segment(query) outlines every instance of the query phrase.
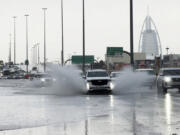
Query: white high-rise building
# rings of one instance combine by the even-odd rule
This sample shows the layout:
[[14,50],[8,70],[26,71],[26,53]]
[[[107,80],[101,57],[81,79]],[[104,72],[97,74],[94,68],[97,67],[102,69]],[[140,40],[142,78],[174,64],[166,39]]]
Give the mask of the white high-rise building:
[[143,26],[141,32],[139,43],[139,52],[145,53],[146,55],[146,59],[150,59],[150,60],[155,58],[155,56],[160,56],[162,54],[160,38],[154,22],[150,16],[148,15],[145,20],[143,24]]

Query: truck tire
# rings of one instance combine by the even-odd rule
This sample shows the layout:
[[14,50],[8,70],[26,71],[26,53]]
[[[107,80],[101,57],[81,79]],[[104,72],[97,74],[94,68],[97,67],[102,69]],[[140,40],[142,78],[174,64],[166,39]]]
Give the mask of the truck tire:
[[178,88],[178,92],[180,93],[180,88]]
[[163,86],[163,92],[166,93],[167,93],[167,88],[164,88]]

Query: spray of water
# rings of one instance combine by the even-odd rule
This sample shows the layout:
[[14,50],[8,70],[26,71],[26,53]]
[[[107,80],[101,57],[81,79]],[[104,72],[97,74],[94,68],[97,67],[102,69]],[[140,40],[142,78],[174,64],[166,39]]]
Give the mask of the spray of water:
[[56,82],[52,85],[52,89],[56,94],[63,95],[70,95],[79,94],[83,92],[84,92],[85,87],[84,82],[84,80],[81,75],[82,73],[83,72],[76,67],[74,66],[68,66],[60,67],[56,65],[50,65],[49,67],[51,70],[50,74],[56,79]]
[[114,80],[113,79],[115,86],[114,92],[117,93],[134,92],[138,92],[143,86],[144,88],[144,84],[149,81],[150,81],[150,84],[153,79],[153,76],[148,74],[149,73],[141,72],[134,72],[130,66],[129,68],[125,68],[124,71],[123,69],[119,77]]
[[26,84],[26,86],[30,88],[26,92],[30,94],[45,94],[63,96],[67,96],[83,94],[85,89],[85,85],[84,80],[81,75],[82,71],[77,68],[78,67],[72,66],[64,66],[62,67],[58,65],[53,64],[49,65],[48,66],[48,74],[50,74],[55,81],[49,84],[47,81],[47,86],[45,82],[45,87],[42,87],[41,81],[37,79],[34,80],[29,83]]

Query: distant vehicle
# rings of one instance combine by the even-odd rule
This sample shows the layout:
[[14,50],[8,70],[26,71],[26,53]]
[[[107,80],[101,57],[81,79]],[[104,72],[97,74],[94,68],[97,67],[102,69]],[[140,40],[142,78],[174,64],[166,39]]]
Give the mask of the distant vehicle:
[[178,89],[180,93],[180,68],[162,68],[164,69],[160,69],[159,74],[157,78],[157,88],[160,93],[161,89],[164,93],[166,93],[168,89],[177,88],[178,88]]
[[145,69],[147,68],[144,68],[140,69],[136,69],[137,72],[142,72],[146,73],[150,75],[155,75],[155,73],[153,69],[149,68]]
[[33,80],[36,81],[40,81],[41,85],[44,86],[51,86],[55,81],[56,83],[56,79],[51,76],[51,75],[44,73],[39,73],[31,75],[33,76]]
[[112,82],[111,81],[110,77],[106,71],[104,70],[91,70],[87,71],[85,78],[86,84],[86,88],[88,92],[94,91],[97,90],[97,91],[104,90],[111,92],[112,91],[114,87]]
[[111,77],[112,78],[116,78],[120,76],[122,73],[120,72],[111,72],[110,78]]
[[148,75],[147,79],[144,80],[143,85],[143,86],[147,86],[151,88],[155,85],[156,78],[155,71],[153,69],[149,68],[144,68],[140,69],[136,69],[136,72],[146,73]]
[[7,76],[11,75],[11,74],[10,70],[6,69],[2,72],[3,76]]
[[18,70],[16,71],[15,71],[13,75],[13,79],[25,79],[26,72],[23,70]]

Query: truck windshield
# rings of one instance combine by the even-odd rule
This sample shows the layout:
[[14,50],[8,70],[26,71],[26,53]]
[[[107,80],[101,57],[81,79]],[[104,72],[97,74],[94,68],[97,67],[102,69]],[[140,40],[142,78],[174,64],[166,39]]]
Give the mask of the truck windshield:
[[176,76],[180,75],[180,70],[164,70],[164,75],[171,75]]
[[103,71],[97,71],[95,72],[88,72],[87,78],[88,77],[108,77],[108,73]]

